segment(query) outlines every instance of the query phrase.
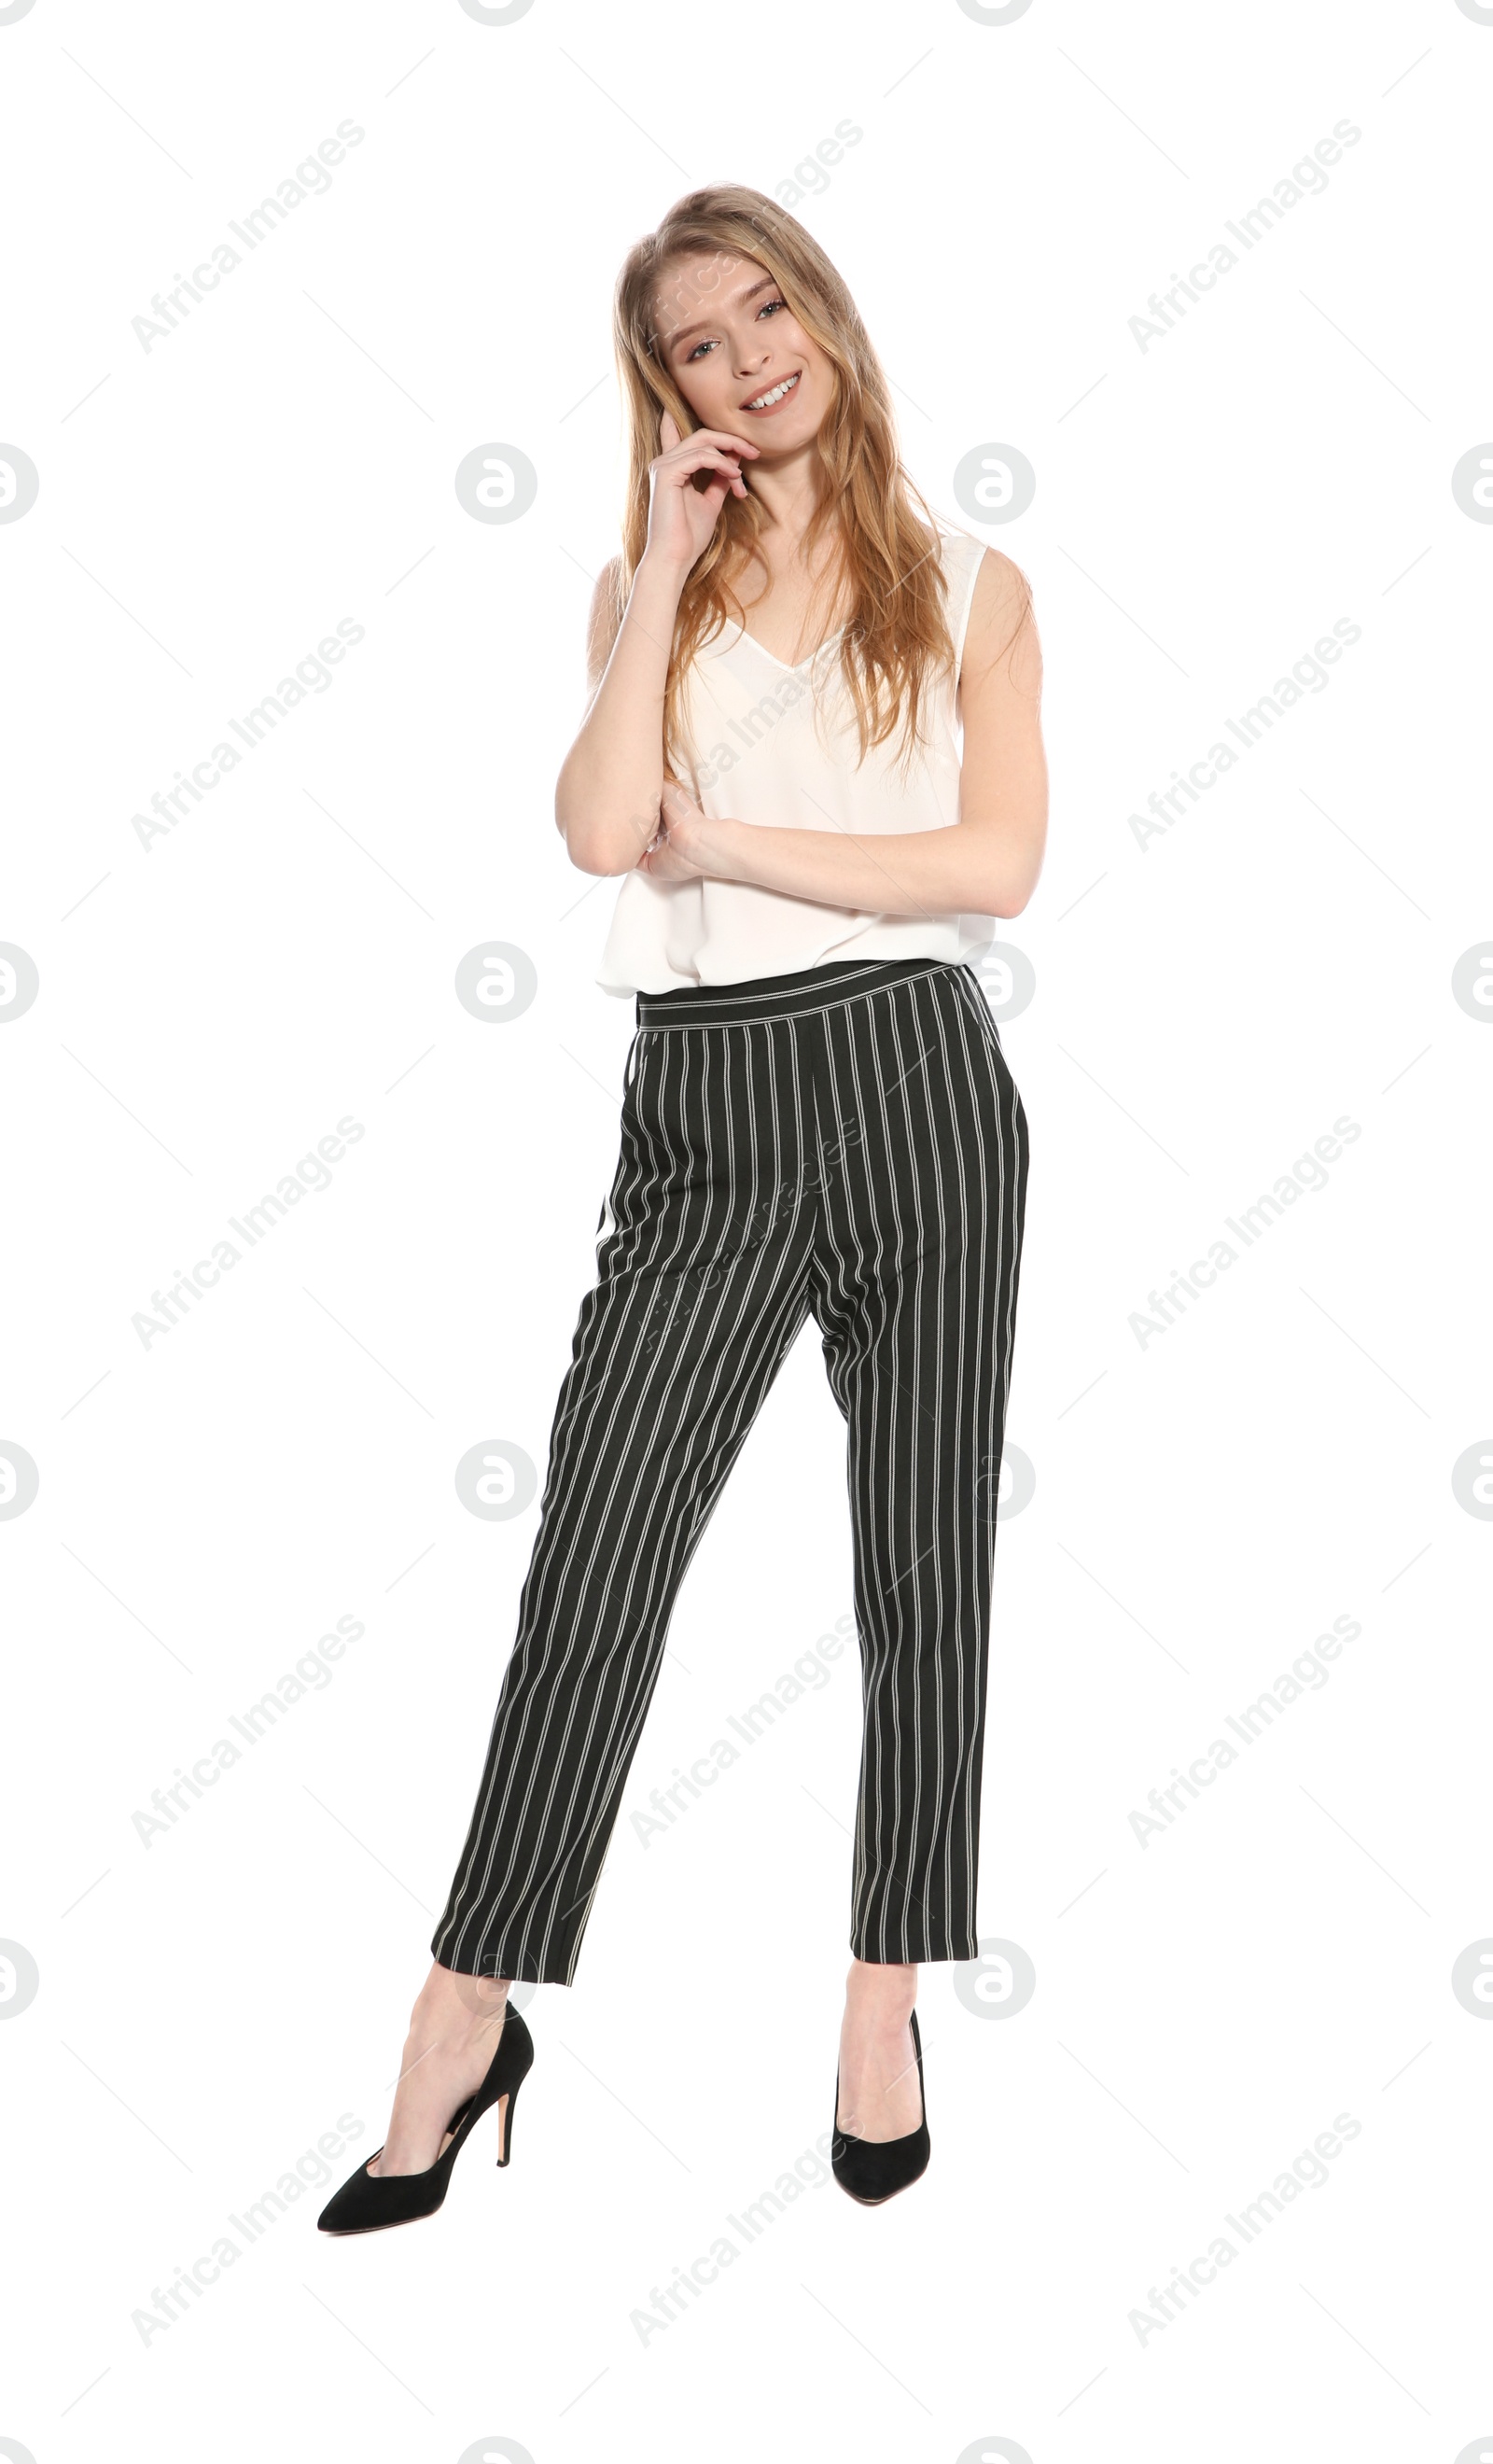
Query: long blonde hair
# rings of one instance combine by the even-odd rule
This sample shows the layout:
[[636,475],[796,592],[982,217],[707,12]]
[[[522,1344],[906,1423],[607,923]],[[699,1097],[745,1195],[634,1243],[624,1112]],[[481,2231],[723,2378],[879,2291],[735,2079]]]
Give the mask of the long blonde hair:
[[[653,313],[653,296],[678,258],[704,252],[754,259],[775,279],[792,314],[825,355],[835,373],[834,400],[817,440],[825,480],[802,542],[806,553],[838,517],[840,557],[835,578],[849,589],[849,614],[841,639],[840,665],[854,709],[860,759],[904,725],[903,762],[922,739],[920,716],[935,675],[952,672],[954,652],[936,521],[901,463],[889,385],[848,289],[814,237],[772,198],[746,187],[714,185],[679,199],[654,231],[632,246],[617,276],[612,333],[627,425],[629,464],[615,615],[619,623],[648,539],[650,464],[660,452],[660,413],[667,408],[685,438],[699,425],[662,357]],[[758,542],[765,517],[758,500],[726,495],[711,540],[689,574],[680,601],[666,689],[663,739],[670,759],[678,752],[680,686],[696,650],[743,613],[733,585],[749,564],[766,565]]]

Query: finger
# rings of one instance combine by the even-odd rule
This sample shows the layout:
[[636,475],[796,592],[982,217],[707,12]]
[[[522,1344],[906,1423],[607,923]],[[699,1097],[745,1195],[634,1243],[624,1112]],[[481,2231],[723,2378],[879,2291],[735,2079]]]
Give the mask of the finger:
[[666,409],[661,413],[660,428],[661,451],[671,451],[680,441],[680,431],[670,413]]
[[739,475],[739,459],[726,449],[701,443],[697,435],[672,451],[665,459],[670,469],[682,475],[688,475],[698,470],[713,468],[722,470],[733,475]]
[[690,447],[713,448],[739,457],[743,452],[757,456],[761,450],[755,442],[728,431],[715,431],[701,428],[692,431],[688,437],[681,440],[676,428],[674,444],[667,445],[664,450],[672,452],[677,451],[681,443]]
[[689,470],[684,475],[683,493],[692,493],[707,505],[714,520],[727,495],[744,488],[738,474],[729,471],[723,472],[706,471],[703,474],[704,484],[699,484],[699,474]]
[[762,450],[752,440],[730,431],[717,431],[701,429],[693,432],[695,436],[736,451],[747,451],[756,456]]
[[709,501],[713,514],[716,512],[727,494],[746,494],[741,473],[730,464],[717,468],[706,463],[694,463],[684,467],[682,484],[686,489],[692,488]]

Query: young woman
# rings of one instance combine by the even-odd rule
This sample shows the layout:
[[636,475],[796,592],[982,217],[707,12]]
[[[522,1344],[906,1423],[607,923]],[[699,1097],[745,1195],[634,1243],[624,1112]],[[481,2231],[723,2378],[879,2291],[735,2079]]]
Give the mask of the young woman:
[[533,2051],[510,1981],[570,1982],[684,1572],[774,1375],[812,1311],[845,1422],[865,1721],[832,2168],[851,2195],[876,2203],[918,2177],[930,2153],[914,2004],[918,1963],[977,1957],[976,1891],[995,1511],[1028,1171],[1026,1119],[971,959],[1033,893],[1046,834],[1040,651],[1025,579],[1007,558],[935,521],[899,464],[888,385],[846,288],[813,238],[767,196],[721,187],[686,196],[623,265],[614,333],[632,444],[624,551],[598,582],[589,622],[590,705],[558,780],[557,821],[578,868],[624,878],[598,981],[637,1001],[609,1215],[555,1417],[540,1520],[473,1814],[412,2017],[386,2141],[321,2215],[325,2231],[366,2231],[432,2211],[474,2121],[496,2103],[506,2163],[514,2100]]

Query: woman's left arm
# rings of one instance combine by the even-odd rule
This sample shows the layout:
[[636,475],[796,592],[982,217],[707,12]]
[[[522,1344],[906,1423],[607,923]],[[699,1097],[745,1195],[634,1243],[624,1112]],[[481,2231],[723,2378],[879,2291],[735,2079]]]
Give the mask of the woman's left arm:
[[959,822],[931,830],[882,835],[771,826],[704,816],[681,788],[667,784],[663,800],[664,838],[637,868],[661,879],[707,878],[739,882],[848,909],[911,915],[965,913],[1012,918],[1025,908],[1040,875],[1047,829],[1047,774],[1040,722],[1042,650],[1023,576],[1005,555],[987,548],[977,577],[961,668],[959,698],[964,736]]

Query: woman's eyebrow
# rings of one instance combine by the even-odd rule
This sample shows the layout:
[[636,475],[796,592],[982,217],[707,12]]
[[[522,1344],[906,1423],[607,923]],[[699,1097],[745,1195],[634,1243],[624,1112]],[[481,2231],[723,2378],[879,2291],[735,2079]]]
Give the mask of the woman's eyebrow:
[[[671,350],[680,341],[705,329],[715,320],[702,317],[692,324],[675,329],[668,335],[666,347]],[[737,295],[734,304],[745,306],[763,289],[777,287],[774,278],[767,274]]]

